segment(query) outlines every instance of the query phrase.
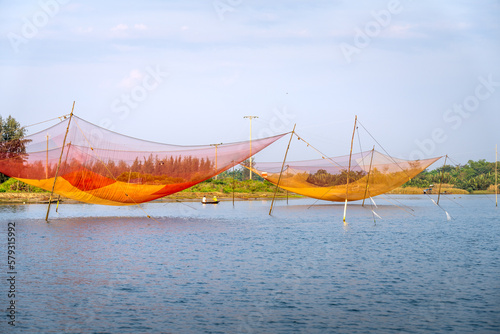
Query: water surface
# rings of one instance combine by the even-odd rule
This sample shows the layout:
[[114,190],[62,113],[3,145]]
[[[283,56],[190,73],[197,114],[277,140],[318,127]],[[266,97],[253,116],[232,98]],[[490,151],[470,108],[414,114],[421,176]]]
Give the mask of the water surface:
[[[349,204],[347,214],[347,227],[342,222],[343,206],[325,202],[303,199],[277,202],[272,217],[268,215],[270,201],[221,202],[217,205],[203,205],[194,202],[174,203],[151,203],[138,207],[109,207],[79,204],[61,204],[57,214],[52,207],[50,224],[44,223],[46,205],[0,205],[0,254],[7,259],[7,222],[16,222],[16,291],[16,328],[7,325],[8,317],[2,317],[0,332],[43,333],[375,333],[500,332],[500,218],[491,196],[446,196],[441,199],[442,209],[434,205],[428,196],[393,196],[375,199],[378,207]],[[2,260],[0,290],[2,309],[7,307],[7,262]],[[452,216],[448,222],[444,209]],[[382,219],[372,214],[372,208]]]

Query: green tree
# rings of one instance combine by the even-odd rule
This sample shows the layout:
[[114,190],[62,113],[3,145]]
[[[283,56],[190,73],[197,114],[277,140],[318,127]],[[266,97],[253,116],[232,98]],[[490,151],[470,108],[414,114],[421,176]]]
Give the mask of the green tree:
[[[19,122],[18,122],[10,115],[4,120],[0,114],[0,159],[8,159],[17,158],[22,159],[27,141],[23,139],[26,133],[26,129],[20,126]],[[0,183],[5,182],[9,177],[1,173],[0,174]]]
[[[249,180],[250,176],[250,170],[247,168],[243,167],[242,170],[242,176],[243,180]],[[254,172],[252,174],[252,179],[255,180],[260,181],[264,181],[262,180],[264,179]],[[248,167],[250,166],[250,159],[247,159],[242,162],[241,161],[241,165]],[[255,158],[252,158],[252,167],[255,168],[256,162],[255,163]]]

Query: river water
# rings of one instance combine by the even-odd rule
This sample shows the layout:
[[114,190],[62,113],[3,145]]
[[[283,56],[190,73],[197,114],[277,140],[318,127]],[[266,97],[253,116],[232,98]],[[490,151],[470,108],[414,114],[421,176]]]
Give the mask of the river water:
[[[0,301],[3,314],[0,324],[1,333],[333,333],[500,333],[500,215],[492,196],[442,196],[439,208],[426,196],[400,196],[375,198],[378,207],[348,204],[346,226],[342,221],[343,205],[304,199],[277,202],[272,216],[268,215],[270,201],[221,202],[217,205],[203,205],[197,202],[151,203],[136,207],[109,207],[79,204],[61,204],[57,214],[52,206],[50,224],[44,223],[46,205],[0,205]],[[7,236],[9,223],[15,223],[15,297],[10,299]],[[10,325],[7,309],[11,300],[15,301],[15,327]]]

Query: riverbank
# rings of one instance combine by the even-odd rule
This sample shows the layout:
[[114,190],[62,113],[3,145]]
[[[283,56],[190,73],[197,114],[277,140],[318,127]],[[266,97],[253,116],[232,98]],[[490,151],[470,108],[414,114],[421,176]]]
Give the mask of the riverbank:
[[[190,188],[156,200],[161,202],[184,201],[193,201],[200,200],[205,196],[210,199],[214,196],[221,200],[232,200],[233,196],[233,186],[232,181],[224,180],[212,180],[203,182]],[[9,187],[4,186],[8,183],[3,184],[3,192],[0,192],[0,203],[48,203],[50,197],[50,193],[41,189],[27,186],[21,182],[12,180]],[[245,181],[236,181],[234,185],[234,196],[235,200],[273,199],[275,187],[276,186],[266,181],[247,180]],[[431,191],[427,188],[407,186],[408,187],[399,187],[387,193],[389,194],[414,195],[424,194],[424,190],[427,194],[437,194],[439,190],[439,186],[434,186]],[[455,194],[460,195],[471,194],[467,190],[456,188],[451,184],[442,184],[440,190],[442,194]],[[279,187],[275,198],[301,198],[304,196],[287,192]],[[65,203],[80,203],[77,201],[55,195],[53,201],[59,200]],[[473,191],[472,194],[494,194],[494,187],[490,187],[488,190]],[[11,191],[4,191],[7,189]]]
[[[0,194],[0,204],[18,203],[29,204],[45,204],[49,202],[50,197],[50,193],[37,193],[15,192],[5,192]],[[215,196],[220,200],[232,200],[234,194],[227,194],[220,192],[180,192],[155,200],[161,202],[190,201],[201,200],[205,195],[209,200]],[[264,200],[273,198],[274,193],[270,192],[257,192],[255,193],[234,193],[235,200],[249,200],[262,199]],[[52,198],[53,202],[59,200],[65,203],[80,203],[80,202],[60,196],[56,195]],[[278,193],[275,198],[287,198],[286,194]],[[302,196],[294,194],[289,194],[289,198],[302,198]]]
[[[51,193],[5,192],[0,194],[0,204],[47,204]],[[230,201],[233,197],[233,193],[213,192],[187,192],[183,191],[155,200],[157,202],[195,201],[200,200],[205,196],[210,199],[215,195],[219,200]],[[270,200],[274,197],[274,192],[238,193],[234,192],[234,197],[236,201],[247,200]],[[424,188],[412,187],[399,187],[387,193],[389,194],[400,195],[424,195]],[[453,194],[460,195],[471,194],[465,190],[454,188],[441,188],[441,194]],[[58,199],[62,202],[67,203],[80,203],[80,202],[67,198],[56,195],[52,199],[55,203]],[[292,193],[288,193],[288,198],[303,198],[304,196]],[[283,199],[287,197],[286,193],[277,192],[276,198]],[[494,194],[494,192],[486,191],[476,191],[472,194]],[[437,194],[437,189],[430,194]]]
[[[414,187],[409,187],[398,187],[387,193],[390,194],[407,194],[409,195],[424,194],[424,191],[429,194],[438,194],[439,190],[437,186],[433,188],[429,193],[428,188]],[[442,185],[440,192],[442,194],[471,194],[467,190],[456,188],[452,186],[448,185]],[[480,191],[479,193],[483,194],[488,193],[487,191]],[[494,194],[494,191],[491,191],[491,194]],[[476,194],[475,190],[472,194]]]

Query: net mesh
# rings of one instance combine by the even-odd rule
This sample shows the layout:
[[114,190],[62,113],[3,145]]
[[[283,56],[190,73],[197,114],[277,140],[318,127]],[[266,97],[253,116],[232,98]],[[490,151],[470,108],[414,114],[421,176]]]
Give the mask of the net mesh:
[[[281,138],[284,134],[252,141],[250,146],[249,141],[226,144],[195,146],[182,146],[165,144],[137,139],[106,130],[75,116],[47,129],[29,136],[15,143],[4,143],[0,149],[0,172],[31,185],[50,191],[54,182],[68,123],[70,124],[55,185],[54,192],[62,196],[87,203],[110,205],[129,205],[151,201],[185,189],[214,176],[241,162]],[[17,151],[7,148],[15,146]]]
[[[416,160],[412,161],[400,159],[396,159],[374,150],[353,154],[351,158],[351,167],[349,173],[349,155],[339,157],[286,163],[278,186],[289,191],[309,197],[323,200],[344,202],[346,198],[350,201],[354,201],[383,194],[407,182],[440,158],[440,157],[423,160]],[[252,170],[268,181],[277,184],[282,166],[282,162],[270,163],[263,162],[254,164]],[[349,174],[349,183],[347,187],[347,178]]]

